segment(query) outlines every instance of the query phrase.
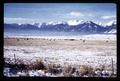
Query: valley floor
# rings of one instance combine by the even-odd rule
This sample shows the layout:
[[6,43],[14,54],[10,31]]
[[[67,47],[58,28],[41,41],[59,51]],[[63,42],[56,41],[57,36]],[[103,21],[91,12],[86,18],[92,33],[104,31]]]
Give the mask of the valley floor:
[[[50,77],[72,77],[70,76],[77,77],[116,77],[117,75],[117,63],[116,44],[116,39],[114,36],[113,38],[108,36],[108,37],[99,38],[98,35],[95,39],[95,37],[91,38],[86,36],[87,37],[75,38],[56,38],[46,38],[40,37],[42,38],[22,37],[5,37],[4,40],[4,55],[5,63],[4,72],[4,76],[12,77],[13,76],[31,76]],[[14,68],[14,71],[11,70]],[[17,69],[16,71],[15,73],[15,69]],[[21,65],[22,63],[22,67]]]

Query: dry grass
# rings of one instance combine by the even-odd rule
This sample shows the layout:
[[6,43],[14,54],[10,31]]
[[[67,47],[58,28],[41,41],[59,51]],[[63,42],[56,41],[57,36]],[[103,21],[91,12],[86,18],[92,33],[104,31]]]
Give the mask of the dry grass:
[[52,74],[58,74],[62,72],[62,67],[58,64],[48,64],[47,67],[46,72],[50,72]]
[[64,68],[63,75],[66,77],[72,77],[74,75],[72,75],[76,70],[76,68],[69,65],[65,67]]
[[81,65],[78,71],[79,72],[79,76],[89,75],[88,76],[94,75],[94,70],[91,66]]
[[36,62],[32,63],[29,65],[27,66],[29,66],[28,69],[37,70],[46,70],[46,66],[45,66],[43,61],[41,60],[36,60]]
[[95,45],[116,45],[116,40],[86,40],[82,39],[84,40],[80,39],[82,40],[68,39],[60,39],[62,40],[56,39],[48,39],[36,38],[32,39],[34,38],[4,38],[4,45],[25,45],[23,46],[27,45],[25,46],[36,45],[48,45],[46,44],[55,45],[53,44],[58,45],[77,45],[75,46],[80,45],[92,45],[90,44]]

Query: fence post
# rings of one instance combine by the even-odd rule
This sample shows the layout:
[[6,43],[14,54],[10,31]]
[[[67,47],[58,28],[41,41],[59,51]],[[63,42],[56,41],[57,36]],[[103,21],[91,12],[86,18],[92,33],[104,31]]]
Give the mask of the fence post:
[[112,74],[114,74],[114,69],[113,62],[113,58],[111,58],[112,62]]
[[14,53],[15,64],[16,64],[16,58]]

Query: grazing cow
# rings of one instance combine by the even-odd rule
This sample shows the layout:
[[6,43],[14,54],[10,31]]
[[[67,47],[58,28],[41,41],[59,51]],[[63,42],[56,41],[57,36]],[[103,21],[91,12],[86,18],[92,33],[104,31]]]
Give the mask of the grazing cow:
[[85,42],[85,40],[82,41]]
[[69,40],[74,41],[76,39],[71,39]]
[[105,41],[108,42],[108,40]]
[[16,40],[19,41],[19,39]]

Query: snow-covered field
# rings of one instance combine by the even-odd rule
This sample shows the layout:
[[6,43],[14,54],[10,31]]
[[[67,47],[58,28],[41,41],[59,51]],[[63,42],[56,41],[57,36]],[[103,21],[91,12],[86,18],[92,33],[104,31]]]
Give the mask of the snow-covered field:
[[[36,70],[30,70],[26,72],[21,71],[17,71],[17,73],[13,75],[12,73],[10,76],[10,72],[9,69],[11,68],[5,67],[4,70],[4,75],[7,76],[11,77],[12,76],[37,76],[60,77],[60,76],[64,77],[65,75],[64,73],[65,67],[70,66],[75,68],[76,70],[72,73],[71,74],[75,77],[89,77],[87,74],[81,75],[74,74],[78,72],[77,71],[80,73],[79,71],[82,65],[83,66],[84,65],[88,67],[91,67],[94,71],[93,75],[91,77],[110,77],[112,74],[116,76],[117,71],[117,67],[116,46],[116,35],[111,35],[105,36],[107,35],[101,35],[103,36],[97,35],[92,36],[90,35],[86,35],[88,36],[74,37],[59,37],[38,37],[40,39],[35,39],[36,37],[24,37],[25,38],[27,39],[21,40],[23,37],[14,37],[14,38],[4,39],[4,54],[5,62],[11,64],[15,64],[16,60],[21,60],[25,65],[29,65],[36,62],[36,60],[42,60],[43,64],[47,66],[50,64],[60,65],[62,72],[57,74],[52,73],[48,72],[45,72],[45,70],[38,69]],[[80,40],[61,40],[63,39],[82,39]],[[104,69],[102,70],[97,70],[100,69],[104,66]],[[54,41],[52,40],[45,40],[48,39],[55,39]],[[40,40],[43,38],[45,38],[44,40]],[[19,39],[19,41],[16,41],[16,39]],[[34,39],[30,39],[31,38],[32,38]],[[36,43],[31,43],[34,42]],[[107,39],[107,43],[106,41]]]
[[80,39],[93,40],[106,40],[104,39],[116,40],[116,35],[110,34],[112,35],[100,34],[89,34],[91,35],[87,35],[73,36],[27,36],[29,35],[23,36],[25,35],[21,36],[4,36],[4,38],[9,38],[7,37],[12,38],[39,38],[52,39]]
[[24,46],[5,46],[4,49],[5,50],[4,53],[4,57],[6,58],[10,57],[10,58],[14,63],[14,55],[15,53],[16,59],[22,59],[25,63],[29,63],[36,60],[37,59],[44,59],[48,62],[59,63],[62,65],[65,63],[69,63],[75,65],[73,64],[82,65],[84,62],[85,66],[86,64],[89,65],[94,66],[92,67],[100,66],[97,64],[96,63],[95,59],[96,60],[101,64],[111,64],[111,59],[113,59],[116,64],[116,59],[115,61],[116,57],[114,55],[112,56],[107,56],[99,55],[103,52],[88,51],[74,50],[69,51],[65,49],[62,50],[58,49],[60,50],[51,49],[53,48],[49,49],[43,49],[41,48],[40,50],[40,47],[36,48],[33,46],[34,47],[30,46],[32,47]]

